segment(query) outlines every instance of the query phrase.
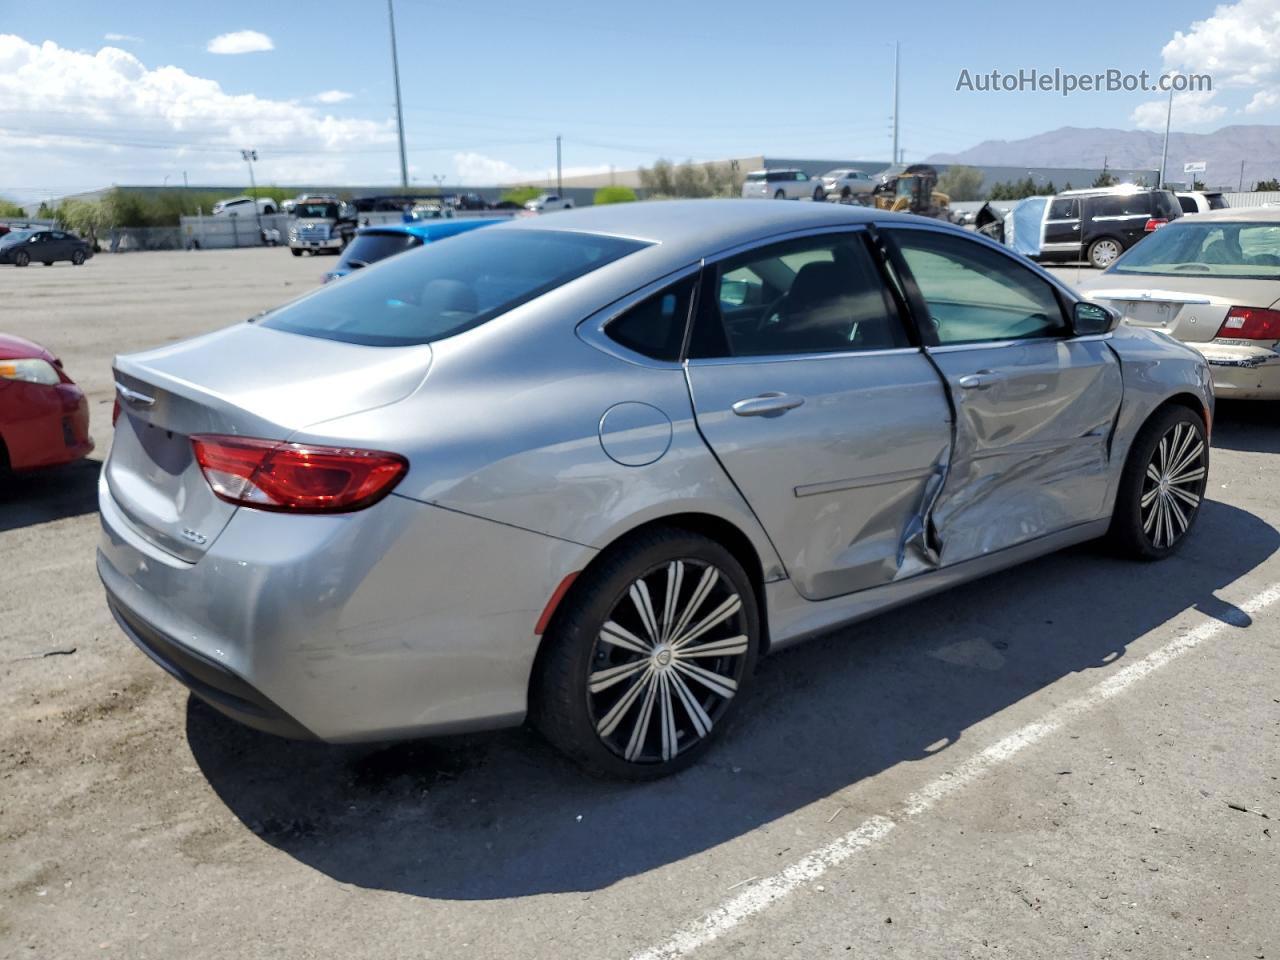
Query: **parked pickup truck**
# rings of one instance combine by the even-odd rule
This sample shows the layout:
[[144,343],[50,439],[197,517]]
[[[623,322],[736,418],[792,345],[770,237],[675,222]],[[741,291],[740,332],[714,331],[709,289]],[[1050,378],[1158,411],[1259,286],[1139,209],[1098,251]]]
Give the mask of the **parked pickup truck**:
[[340,201],[336,196],[310,196],[298,197],[294,204],[293,215],[288,231],[288,242],[292,255],[301,256],[306,249],[316,253],[322,251],[341,252],[355,234],[357,227],[355,210],[349,205]]

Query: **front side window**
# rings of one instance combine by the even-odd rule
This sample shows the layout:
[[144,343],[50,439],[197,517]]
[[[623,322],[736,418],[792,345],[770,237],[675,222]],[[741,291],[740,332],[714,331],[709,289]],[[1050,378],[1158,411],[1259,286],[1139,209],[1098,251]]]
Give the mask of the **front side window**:
[[742,357],[845,352],[909,346],[909,341],[893,301],[860,234],[843,234],[799,239],[769,246],[726,260],[717,271],[708,271],[690,348],[690,357]]
[[691,302],[696,280],[691,276],[647,298],[610,322],[605,328],[606,334],[621,346],[653,359],[674,362],[679,361]]
[[973,343],[1067,335],[1068,328],[1055,292],[1049,283],[1013,259],[974,240],[933,231],[900,229],[892,234],[927,306],[930,321],[941,345]]
[[1078,200],[1074,198],[1056,198],[1051,203],[1048,214],[1047,219],[1052,220],[1070,220],[1079,218]]
[[332,340],[376,346],[402,346],[433,342],[479,325],[541,295],[648,245],[641,241],[583,233],[495,228],[468,232],[443,243],[433,243],[388,260],[376,269],[357,271],[341,283],[332,284],[270,312],[260,322],[262,326]]

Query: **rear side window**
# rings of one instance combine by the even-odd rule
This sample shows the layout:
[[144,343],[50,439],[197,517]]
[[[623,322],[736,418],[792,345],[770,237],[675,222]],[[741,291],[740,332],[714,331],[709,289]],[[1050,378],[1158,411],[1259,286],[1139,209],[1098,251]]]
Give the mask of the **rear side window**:
[[895,348],[910,345],[902,323],[861,235],[855,233],[807,238],[770,245],[725,261],[719,271],[708,271],[690,348],[691,358],[799,355]]
[[943,345],[1064,336],[1068,332],[1062,310],[1050,284],[1013,259],[972,239],[923,230],[895,230],[892,234],[925,301],[939,343]]
[[1194,198],[1188,197],[1179,197],[1177,198],[1183,212],[1190,214],[1196,213],[1198,209]]
[[641,241],[582,233],[494,228],[468,232],[445,243],[434,243],[392,258],[373,270],[363,270],[269,313],[260,322],[262,326],[320,338],[374,346],[406,346],[440,340],[479,325],[549,291],[648,245]]
[[623,347],[653,359],[674,362],[679,360],[696,278],[690,277],[649,297],[610,322],[605,328],[606,335]]
[[1093,197],[1089,199],[1090,216],[1094,217],[1143,216],[1150,216],[1152,209],[1151,193],[1136,193],[1130,194]]

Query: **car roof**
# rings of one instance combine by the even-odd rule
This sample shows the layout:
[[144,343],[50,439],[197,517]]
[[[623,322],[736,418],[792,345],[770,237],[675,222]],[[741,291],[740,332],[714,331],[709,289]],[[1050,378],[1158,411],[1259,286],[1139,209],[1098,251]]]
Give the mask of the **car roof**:
[[1245,222],[1280,223],[1280,207],[1239,207],[1214,210],[1196,214],[1192,217],[1184,218],[1190,223],[1199,223],[1207,221]]
[[450,218],[425,222],[379,224],[359,228],[356,234],[367,234],[388,233],[414,235],[429,241],[440,235],[449,235],[465,228],[458,225],[476,226],[506,222],[511,218],[466,218]]
[[1124,184],[1110,187],[1083,188],[1061,191],[1055,196],[1066,197],[1125,195],[1154,192],[1163,188],[1139,186],[1131,184]]
[[855,226],[873,222],[933,225],[940,229],[961,230],[943,221],[851,205],[808,202],[773,203],[750,199],[692,199],[650,201],[589,206],[563,211],[547,217],[518,219],[493,229],[569,231],[625,237],[662,245],[675,257],[699,257],[780,234],[824,227]]

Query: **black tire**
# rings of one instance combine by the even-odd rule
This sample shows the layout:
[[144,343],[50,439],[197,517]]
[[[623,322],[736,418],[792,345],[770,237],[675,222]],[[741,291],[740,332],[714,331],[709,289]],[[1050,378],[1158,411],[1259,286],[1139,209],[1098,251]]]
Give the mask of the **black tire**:
[[[577,580],[552,619],[535,667],[530,702],[530,720],[546,739],[593,775],[634,781],[651,780],[673,774],[694,762],[722,732],[749,690],[760,648],[760,624],[754,589],[741,564],[722,545],[684,529],[662,528],[642,533],[608,550]],[[650,604],[650,615],[660,638],[647,652],[608,643],[602,629],[617,617],[624,633],[634,625],[633,640],[647,632],[632,592],[639,581],[655,584],[664,600]],[[732,612],[689,646],[667,643],[666,630],[674,624],[684,633],[726,607]],[[733,680],[728,697],[705,686],[688,671],[697,668],[708,669],[718,677]],[[720,657],[702,652],[691,669],[689,651],[714,644],[733,644],[744,637],[746,641]],[[592,691],[590,677],[629,667],[632,672]],[[712,567],[717,573],[712,586],[695,602]],[[667,585],[674,581],[676,602],[666,605]],[[697,706],[687,706],[683,694],[692,693]],[[685,657],[671,656],[674,649],[684,649]],[[617,711],[611,730],[603,730]],[[674,755],[666,756],[669,744],[674,745]]]
[[774,199],[786,199],[785,192],[781,189],[776,190],[774,195]]
[[71,261],[74,266],[82,266],[86,259],[84,251],[80,250],[75,250],[72,255]]
[[1090,245],[1087,252],[1087,259],[1090,265],[1098,269],[1104,269],[1112,264],[1124,251],[1124,243],[1113,237],[1101,237],[1094,240]]
[[53,261],[42,261],[43,265],[47,267],[51,267],[53,265]]
[[295,248],[290,248],[290,251],[293,256],[298,257],[302,256],[303,251],[299,249]]
[[817,186],[814,191],[812,199],[816,202],[820,202],[825,200],[825,191],[821,186]]
[[850,188],[846,186],[847,187],[842,188],[840,196],[842,202],[848,202],[852,196],[852,192]]
[[27,267],[30,261],[30,257],[26,251],[19,251],[14,254],[13,262],[16,267]]
[[[1118,553],[1133,559],[1151,561],[1164,559],[1181,548],[1193,526],[1203,500],[1209,465],[1209,447],[1203,417],[1185,405],[1171,404],[1155,412],[1141,428],[1134,440],[1122,473],[1108,536],[1109,542]],[[1181,476],[1192,478],[1176,484],[1168,482]],[[1184,447],[1182,443],[1188,429],[1191,435]]]

